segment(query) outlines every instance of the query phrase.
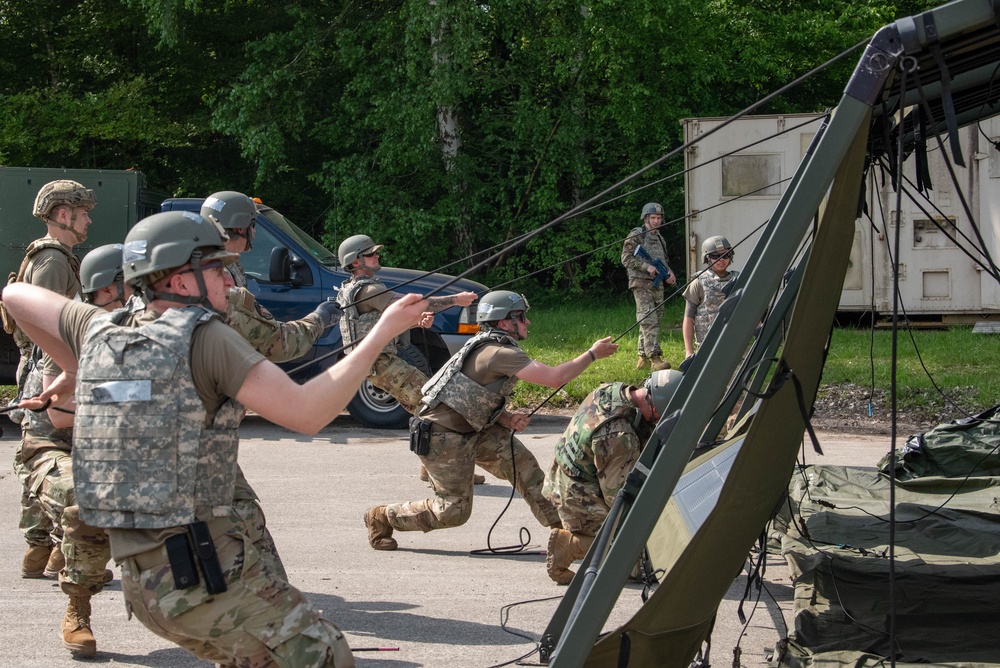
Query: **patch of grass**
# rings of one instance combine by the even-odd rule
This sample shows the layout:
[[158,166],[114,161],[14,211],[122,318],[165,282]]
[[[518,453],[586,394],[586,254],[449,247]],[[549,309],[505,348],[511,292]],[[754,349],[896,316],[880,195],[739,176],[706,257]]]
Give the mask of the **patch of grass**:
[[[591,364],[584,373],[566,385],[548,404],[555,407],[574,407],[600,383],[620,381],[638,385],[649,375],[649,370],[636,370],[638,326],[622,336],[635,322],[635,305],[630,293],[612,302],[598,302],[584,298],[567,303],[533,306],[528,313],[531,322],[528,338],[521,344],[526,353],[535,360],[554,366],[571,359],[586,351],[595,341],[606,336],[618,339],[619,349],[616,354]],[[666,305],[666,312],[660,331],[664,358],[676,367],[684,358],[683,340],[680,328],[684,300],[677,296]],[[522,382],[516,385],[513,402],[518,409],[533,410],[552,393],[552,389]]]
[[[990,407],[1000,401],[1000,380],[993,371],[990,361],[997,347],[997,336],[992,334],[975,334],[970,327],[954,327],[941,330],[916,330],[910,333],[900,329],[897,345],[897,402],[904,407],[920,407],[943,401],[934,384],[970,412]],[[882,328],[872,333],[865,329],[841,328],[834,331],[822,381],[823,385],[853,383],[863,387],[874,385],[876,389],[890,389],[892,332]]]
[[[939,330],[915,330],[911,335],[903,329],[899,331],[897,369],[897,405],[901,410],[947,407],[947,403],[934,387],[934,383],[967,412],[979,412],[1000,402],[1000,378],[993,370],[992,359],[999,338],[992,334],[973,334],[971,327],[956,327]],[[554,366],[581,353],[595,340],[604,336],[618,337],[635,323],[634,303],[629,293],[615,301],[595,303],[586,299],[535,306],[529,312],[531,323],[528,339],[521,344],[530,357]],[[890,387],[891,351],[891,330],[879,329],[872,334],[868,329],[838,328],[834,332],[820,388],[851,384],[870,388],[874,369],[874,388],[884,394]],[[649,373],[635,369],[638,333],[637,327],[618,340],[620,347],[616,355],[593,364],[579,377],[567,385],[550,403],[559,407],[573,407],[601,382],[620,381],[639,384]],[[680,326],[684,302],[677,297],[668,304],[661,335],[664,357],[676,367],[684,358]],[[515,389],[514,406],[524,410],[534,410],[553,390],[521,382]],[[915,350],[920,351],[925,371]]]

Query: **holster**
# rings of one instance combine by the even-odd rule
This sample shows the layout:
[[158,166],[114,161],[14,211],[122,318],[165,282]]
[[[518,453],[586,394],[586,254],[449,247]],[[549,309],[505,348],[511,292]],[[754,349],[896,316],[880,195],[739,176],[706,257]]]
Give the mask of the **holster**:
[[423,420],[417,417],[411,417],[409,422],[410,442],[410,450],[420,456],[427,456],[429,452],[432,422],[428,420]]
[[199,569],[204,577],[207,592],[212,595],[227,591],[226,581],[207,524],[201,521],[187,525],[187,533],[172,536],[164,542],[174,581],[175,589],[180,590],[199,585]]

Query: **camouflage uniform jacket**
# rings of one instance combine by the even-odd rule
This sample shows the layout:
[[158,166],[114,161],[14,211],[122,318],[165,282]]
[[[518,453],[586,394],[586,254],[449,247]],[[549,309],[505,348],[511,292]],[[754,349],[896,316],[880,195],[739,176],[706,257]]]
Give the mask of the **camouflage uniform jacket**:
[[427,408],[433,408],[442,402],[460,414],[477,431],[481,431],[496,422],[502,412],[511,393],[518,380],[516,376],[504,377],[486,386],[480,385],[462,372],[463,364],[471,352],[480,346],[491,343],[519,347],[516,341],[503,331],[488,327],[469,340],[462,347],[421,389],[423,396],[422,403]]
[[299,320],[279,323],[267,309],[260,305],[256,298],[247,288],[246,274],[237,262],[227,266],[236,286],[232,288],[227,296],[228,301],[226,322],[257,350],[271,361],[277,363],[295,359],[307,354],[325,329],[319,315],[309,314]]
[[639,432],[644,423],[640,409],[628,400],[627,390],[631,387],[622,382],[601,385],[585,399],[575,414],[573,420],[555,446],[555,459],[563,471],[574,480],[596,482],[599,474],[592,442],[595,432],[610,421],[620,419],[628,423],[633,431]]
[[649,230],[644,225],[631,230],[623,245],[621,256],[621,261],[627,272],[629,288],[642,287],[649,287],[653,279],[647,270],[651,265],[641,258],[634,255],[636,246],[641,245],[653,259],[661,259],[668,268],[666,244],[658,230]]
[[[344,313],[339,323],[345,346],[355,343],[368,334],[382,315],[381,311],[374,309],[362,313],[356,304],[357,296],[366,286],[382,286],[381,281],[369,276],[354,276],[344,281],[337,295],[337,301]],[[400,338],[396,337],[383,348],[382,352],[391,355],[396,354],[397,346],[402,344]]]
[[[720,306],[726,298],[724,289],[738,277],[738,271],[731,271],[723,278],[718,277],[712,270],[701,272],[697,279],[697,288],[691,291],[696,297],[699,292],[701,297],[695,318],[695,340],[700,345],[705,339],[709,330],[719,311]],[[685,298],[689,297],[686,293]]]
[[226,517],[232,505],[238,446],[238,427],[244,407],[231,399],[222,405],[208,429],[206,409],[194,386],[190,364],[193,330],[215,315],[199,306],[171,309],[158,319],[135,328],[118,326],[123,310],[96,316],[87,329],[80,355],[76,393],[77,409],[74,431],[73,468],[80,516],[88,525],[105,528],[156,529],[184,525],[195,521],[197,511],[208,508],[213,517]]

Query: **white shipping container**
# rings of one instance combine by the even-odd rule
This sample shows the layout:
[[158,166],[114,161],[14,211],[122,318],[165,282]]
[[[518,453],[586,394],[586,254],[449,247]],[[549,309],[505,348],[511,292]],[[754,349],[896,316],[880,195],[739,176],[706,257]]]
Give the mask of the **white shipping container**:
[[[900,287],[903,307],[909,315],[938,316],[947,321],[974,321],[1000,312],[1000,286],[934,224],[933,218],[955,229],[952,235],[968,250],[977,238],[959,195],[963,193],[991,256],[999,257],[997,227],[1000,223],[1000,154],[973,125],[959,130],[966,168],[953,165],[961,192],[954,186],[936,139],[929,138],[927,153],[932,188],[929,203],[915,191],[915,159],[910,154],[903,167],[916,203],[904,193],[901,204]],[[737,247],[734,268],[740,269],[740,259],[747,258],[822,122],[822,115],[762,115],[741,118],[691,146],[685,156],[686,256],[688,277],[703,268],[700,245],[709,236],[722,235]],[[895,227],[897,199],[888,174],[876,166],[870,170],[864,187],[870,221],[866,214],[857,220],[854,244],[840,302],[841,311],[874,311],[882,315],[891,314],[893,292],[890,253]],[[683,119],[685,141],[694,141],[725,122],[725,118]],[[1000,141],[1000,120],[993,118],[982,121],[982,132],[993,141]]]

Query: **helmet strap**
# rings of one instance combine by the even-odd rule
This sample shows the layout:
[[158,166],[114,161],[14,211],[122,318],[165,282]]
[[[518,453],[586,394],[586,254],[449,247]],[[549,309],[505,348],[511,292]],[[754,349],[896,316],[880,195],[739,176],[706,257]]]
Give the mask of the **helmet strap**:
[[194,274],[199,291],[199,295],[183,295],[166,291],[156,291],[150,286],[142,287],[142,293],[147,301],[162,299],[184,304],[200,305],[209,310],[218,313],[219,311],[210,303],[201,263],[202,252],[197,250],[192,253],[190,260],[191,272]]
[[[82,233],[74,227],[77,219],[77,207],[70,207],[71,212],[70,224],[68,225],[58,222],[54,217],[50,216],[45,219],[46,224],[51,225],[57,228],[70,232],[75,238],[77,244],[81,243],[87,239],[86,233]],[[61,206],[70,206],[68,204]]]

